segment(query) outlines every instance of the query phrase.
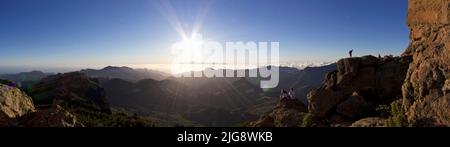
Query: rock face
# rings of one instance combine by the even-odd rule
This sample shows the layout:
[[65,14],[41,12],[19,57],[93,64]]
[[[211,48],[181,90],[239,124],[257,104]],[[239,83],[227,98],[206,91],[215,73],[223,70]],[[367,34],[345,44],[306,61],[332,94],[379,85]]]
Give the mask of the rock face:
[[417,126],[450,126],[450,0],[409,0],[408,15],[407,21],[411,31],[410,38],[410,44],[408,48],[402,56],[413,56],[413,61],[410,66],[404,83],[402,88],[403,96],[403,105],[406,110],[409,122]]
[[24,116],[19,119],[19,126],[32,127],[75,127],[77,123],[77,120],[75,116],[70,113],[66,111],[61,107],[57,105],[42,109],[36,112],[30,113]]
[[107,112],[109,113],[111,112],[108,101],[107,103],[104,89],[99,86],[98,82],[94,79],[92,79],[81,73],[77,72],[68,73],[51,76],[45,78],[28,90],[31,95],[34,99],[36,104],[44,105],[53,104],[57,104],[62,106],[65,108],[85,108],[97,111]]
[[336,114],[349,118],[354,119],[362,118],[371,115],[376,107],[381,104],[388,104],[394,100],[401,97],[401,86],[403,83],[411,59],[409,56],[399,57],[388,57],[378,58],[371,56],[363,56],[365,57],[348,58],[338,61],[337,66],[337,71],[332,72],[327,75],[323,86],[317,89],[311,91],[308,95],[308,111],[317,117],[327,117]]
[[365,113],[371,111],[370,108],[371,107],[362,96],[358,95],[356,92],[346,100],[339,104],[336,109],[337,113],[349,118],[359,118],[364,117]]
[[251,124],[251,126],[256,127],[298,127],[303,118],[306,114],[306,108],[302,102],[298,100],[293,100],[285,99],[280,101],[278,105],[274,108],[274,110],[267,115],[266,115],[262,117],[257,121]]
[[16,87],[5,85],[0,83],[0,126],[5,123],[12,119],[23,116],[24,115],[28,113],[36,111],[35,110],[35,109],[32,99],[26,94],[22,91]]

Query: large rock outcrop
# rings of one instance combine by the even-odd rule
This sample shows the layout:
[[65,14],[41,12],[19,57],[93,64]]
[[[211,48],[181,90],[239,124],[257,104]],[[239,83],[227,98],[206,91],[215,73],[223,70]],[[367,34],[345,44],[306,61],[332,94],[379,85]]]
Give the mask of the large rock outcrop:
[[3,125],[11,120],[24,115],[35,111],[35,108],[32,99],[25,93],[18,88],[17,87],[1,84],[3,83],[7,83],[6,81],[2,81],[0,84],[0,126],[4,126]]
[[362,57],[348,58],[337,61],[337,70],[328,74],[323,86],[317,89],[311,91],[308,95],[308,108],[310,113],[317,117],[327,117],[336,114],[351,119],[357,119],[373,115],[375,108],[381,104],[388,104],[394,100],[401,97],[401,86],[405,78],[409,63],[411,62],[411,58],[409,56],[399,57],[391,57],[387,56],[382,58],[378,58],[371,56],[366,56]]
[[408,48],[402,56],[413,56],[413,61],[410,65],[405,81],[402,88],[403,94],[403,105],[406,110],[409,122],[417,126],[450,126],[450,0],[409,0],[408,15],[407,21],[410,28],[410,44]]

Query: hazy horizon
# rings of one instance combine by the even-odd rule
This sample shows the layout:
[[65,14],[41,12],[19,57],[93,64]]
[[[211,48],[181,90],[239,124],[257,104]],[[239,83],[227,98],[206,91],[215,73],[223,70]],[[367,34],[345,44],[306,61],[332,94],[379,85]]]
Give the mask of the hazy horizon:
[[[16,74],[22,72],[27,72],[38,71],[46,73],[62,73],[78,71],[85,69],[92,69],[99,70],[109,66],[116,67],[127,67],[135,69],[144,69],[162,72],[168,74],[180,74],[178,73],[171,73],[170,64],[130,64],[126,65],[122,64],[123,65],[103,65],[88,67],[14,67],[0,66],[0,74]],[[303,69],[307,67],[315,67],[324,66],[335,63],[335,61],[313,62],[315,61],[306,61],[302,62],[286,62],[280,63],[279,67],[287,67],[299,69]],[[189,71],[197,71],[202,70],[206,68],[223,69],[234,69],[229,67],[209,65],[206,65],[200,69],[193,69]],[[246,69],[244,68],[234,68],[237,69]],[[246,68],[249,69],[255,69],[253,68]]]

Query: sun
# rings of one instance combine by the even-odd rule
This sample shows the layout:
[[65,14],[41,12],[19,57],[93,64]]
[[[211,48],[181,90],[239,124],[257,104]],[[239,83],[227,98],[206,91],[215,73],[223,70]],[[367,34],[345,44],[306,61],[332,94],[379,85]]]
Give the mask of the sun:
[[195,34],[192,34],[190,38],[183,38],[182,43],[181,41],[182,47],[187,48],[195,48],[200,47],[203,43],[203,38],[201,34],[193,33]]
[[204,43],[204,41],[201,34],[193,34],[189,37],[183,37],[183,39],[173,45],[172,52],[173,53],[178,55],[173,61],[171,65],[172,70],[172,74],[178,74],[191,71],[202,70],[203,66],[199,63],[202,63],[202,47]]

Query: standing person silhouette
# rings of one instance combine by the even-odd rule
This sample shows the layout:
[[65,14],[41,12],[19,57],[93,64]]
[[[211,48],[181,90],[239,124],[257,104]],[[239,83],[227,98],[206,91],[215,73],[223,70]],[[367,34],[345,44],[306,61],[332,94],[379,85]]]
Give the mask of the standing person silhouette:
[[353,49],[349,51],[350,58],[351,57],[352,57]]
[[293,100],[297,99],[296,98],[296,95],[293,88],[291,88],[288,94],[290,99]]
[[288,92],[284,89],[281,91],[280,100],[284,100],[284,99],[288,98]]

